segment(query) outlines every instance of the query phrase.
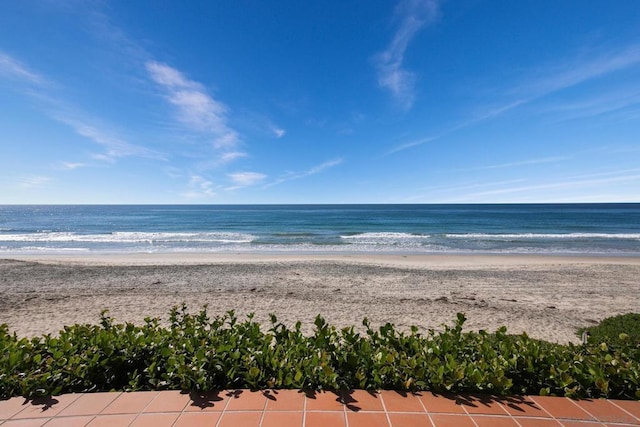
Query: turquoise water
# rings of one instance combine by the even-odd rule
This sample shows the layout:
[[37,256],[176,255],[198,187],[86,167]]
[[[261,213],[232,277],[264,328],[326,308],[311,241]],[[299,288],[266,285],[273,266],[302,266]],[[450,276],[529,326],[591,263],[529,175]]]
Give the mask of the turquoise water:
[[523,253],[640,255],[640,204],[537,204],[533,205],[266,205],[66,206],[0,206],[0,254],[83,253],[219,252],[248,253],[276,252],[295,253],[305,252],[322,253]]

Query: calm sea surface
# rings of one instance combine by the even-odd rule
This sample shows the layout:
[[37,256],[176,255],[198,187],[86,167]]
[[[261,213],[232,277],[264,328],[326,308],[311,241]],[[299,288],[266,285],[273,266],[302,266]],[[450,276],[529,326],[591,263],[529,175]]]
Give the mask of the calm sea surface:
[[275,205],[57,206],[0,206],[0,254],[91,253],[215,252],[285,253],[515,253],[640,255],[640,204],[539,204],[535,205]]

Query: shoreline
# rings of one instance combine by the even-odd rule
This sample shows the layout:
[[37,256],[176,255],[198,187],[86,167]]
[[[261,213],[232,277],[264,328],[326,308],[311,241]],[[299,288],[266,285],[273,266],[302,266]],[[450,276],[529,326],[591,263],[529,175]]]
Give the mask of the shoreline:
[[448,265],[525,264],[570,263],[623,264],[640,265],[640,256],[620,254],[612,255],[590,254],[557,254],[535,253],[530,254],[508,253],[503,254],[487,253],[439,253],[435,254],[373,253],[287,253],[245,252],[237,253],[207,252],[195,252],[183,253],[161,252],[157,253],[99,253],[67,254],[0,254],[0,260],[12,260],[45,263],[66,263],[84,265],[187,265],[229,263],[240,263],[288,261],[342,261],[372,263],[386,263],[402,265],[414,265],[429,266]]
[[206,303],[211,317],[234,309],[240,320],[252,312],[258,322],[267,326],[270,312],[289,327],[301,320],[304,332],[312,332],[314,317],[319,314],[336,327],[360,326],[366,316],[374,327],[390,322],[405,332],[414,324],[423,332],[453,323],[458,311],[467,315],[466,329],[494,331],[502,325],[511,333],[527,332],[531,337],[558,342],[580,342],[574,332],[580,327],[590,326],[609,316],[638,310],[640,303],[640,257],[593,257],[522,255],[414,255],[346,254],[333,255],[231,254],[175,254],[0,256],[0,324],[5,323],[20,336],[32,336],[58,332],[63,326],[78,323],[97,323],[102,310],[107,309],[116,322],[142,323],[145,316],[167,318],[170,308],[186,303],[190,312],[197,311]]

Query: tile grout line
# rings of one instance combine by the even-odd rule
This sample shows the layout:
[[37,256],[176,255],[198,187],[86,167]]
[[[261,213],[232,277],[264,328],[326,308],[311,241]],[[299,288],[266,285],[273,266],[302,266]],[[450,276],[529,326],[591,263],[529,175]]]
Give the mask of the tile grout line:
[[474,416],[470,415],[469,416],[472,422],[475,426],[475,427],[479,427],[477,422],[476,421]]
[[418,396],[417,398],[420,403],[424,410],[424,411],[428,418],[431,423],[432,426],[435,426],[435,424],[432,419],[430,413],[427,409],[423,401]]
[[381,392],[379,392],[380,399],[386,418],[388,423],[390,427],[394,427],[393,426],[391,422],[389,414],[385,404],[383,396]]
[[172,427],[174,427],[178,422],[178,420],[180,420],[182,416],[193,401],[193,400],[191,397],[191,390],[189,393],[189,401],[183,408],[180,412],[178,416],[174,422],[172,423]]
[[[27,402],[28,403],[24,403],[25,407],[21,409],[21,410],[14,414],[9,418],[7,418],[0,422],[0,425],[5,423],[11,420],[16,420],[16,418],[14,418],[31,407],[35,406],[33,403],[33,399],[30,400],[26,398],[24,398]],[[74,403],[84,394],[82,393],[78,393],[77,394],[76,398],[74,399],[62,409],[59,411],[61,412],[72,405]],[[31,417],[27,418],[25,419],[34,419]],[[56,396],[48,396],[52,398]],[[70,393],[72,394],[76,394],[76,393]],[[20,396],[18,397],[22,397],[24,396]]]
[[[499,407],[505,412],[507,416],[511,416],[511,414],[506,408],[504,404],[502,404],[500,396],[492,396],[492,399],[495,400]],[[499,413],[494,415],[498,415],[499,417]]]
[[[24,411],[29,407],[33,405],[31,404],[29,404],[27,405],[19,411],[11,416],[11,417],[4,419],[1,423],[0,421],[0,425],[5,423],[10,420],[14,419],[14,417],[15,417]],[[22,397],[21,395],[20,397]],[[26,401],[26,398],[25,399]]]
[[[500,399],[500,396],[493,397],[500,408],[501,407],[503,411],[507,413],[506,417],[504,415],[496,414],[474,414],[474,416],[487,417],[497,417],[501,418],[503,417],[508,418],[512,420],[518,427],[522,427],[522,425],[517,421],[515,416],[510,413]],[[478,423],[475,423],[476,419],[472,416],[471,418],[474,418],[474,422],[477,427]]]
[[[54,420],[60,418],[53,416],[55,417],[51,417],[40,426],[42,427],[46,427],[46,425],[50,423]],[[94,420],[92,419],[96,417],[94,416],[84,425],[85,427],[92,421]],[[4,422],[0,422],[0,425],[4,424],[2,423]],[[33,417],[32,419],[34,419]]]
[[229,398],[228,399],[224,406],[224,407],[221,412],[217,422],[216,423],[216,427],[220,427],[219,426],[226,412],[227,408],[231,401],[233,397],[233,392],[232,394],[230,390],[224,390],[227,394]]
[[305,427],[306,422],[307,402],[307,396],[308,395],[304,394],[303,407],[302,422],[302,426],[300,427]]
[[138,412],[133,419],[129,424],[128,426],[131,426],[148,407],[159,397],[162,392],[163,391],[157,391],[157,393],[155,397],[140,411],[138,411]]
[[267,409],[268,402],[269,400],[266,393],[263,392],[265,391],[260,391],[260,392],[263,396],[265,399],[265,400],[260,418],[259,422],[258,427],[261,427],[263,423],[265,414]]
[[582,410],[590,416],[592,417],[592,419],[599,423],[604,425],[604,422],[601,421],[599,417],[597,417],[590,412],[586,409],[582,407],[575,402],[571,399],[567,397],[563,397],[564,400],[569,402],[577,407]]
[[[558,423],[564,427],[564,424],[558,419],[550,412],[546,410],[544,406],[539,402],[534,399],[533,396],[525,395],[527,396],[522,396],[524,400],[529,399],[534,403],[540,407],[540,409],[544,411],[548,416],[543,419],[550,419],[557,422]],[[512,420],[515,421],[518,426],[522,427],[522,424],[519,423],[515,415],[509,414],[510,415]]]
[[347,415],[347,406],[345,403],[345,399],[344,397],[345,391],[341,391],[340,394],[340,398],[343,410],[343,414],[344,422],[345,427],[349,427],[349,423]]
[[119,398],[123,395],[123,392],[117,392],[117,396],[114,398],[97,413],[96,416],[101,415],[104,410],[112,404]]
[[564,423],[563,423],[546,409],[540,402],[536,401],[534,397],[532,396],[525,396],[528,398],[532,401],[538,406],[539,406],[541,410],[542,410],[547,414],[549,415],[551,419],[556,421],[562,425],[564,427]]
[[[466,405],[460,405],[469,418],[470,418],[476,427],[477,427],[477,424],[473,418],[472,414],[470,414],[465,406]],[[435,427],[435,423],[433,423],[434,425]]]
[[[177,417],[171,425],[171,427],[174,427],[184,412],[185,410],[189,405],[189,403],[187,403],[180,412],[179,412]],[[193,401],[190,397],[189,402],[193,402]]]
[[636,419],[636,423],[640,424],[640,418],[631,413],[611,400],[607,400],[616,407],[623,411],[632,417]]
[[[554,420],[564,427],[566,421],[570,421],[584,423],[590,422],[593,423],[599,423],[603,427],[606,425],[600,420],[579,406],[577,405],[579,409],[583,410],[585,413],[593,418],[592,420],[585,420],[579,419],[579,420],[560,418],[560,419],[556,417],[547,410],[541,403],[536,400],[534,396],[528,396],[531,400],[539,406],[543,410],[549,414],[553,420]],[[562,399],[571,400],[565,397],[560,397],[557,399]]]
[[[33,405],[33,400],[28,400],[25,398],[29,404],[25,404],[26,406],[18,412],[14,414],[11,418],[4,419],[0,424],[1,425],[9,421],[21,420],[19,419],[14,418],[23,412],[32,407],[37,405]],[[74,399],[62,409],[58,412],[61,412],[69,407],[79,399],[84,394],[78,393],[75,399]],[[56,415],[49,418],[44,424],[48,423],[54,418],[65,418],[65,416]],[[22,419],[23,420],[31,420],[38,419],[41,417],[28,417]],[[56,396],[48,396],[52,398]],[[75,394],[74,392],[70,394]]]

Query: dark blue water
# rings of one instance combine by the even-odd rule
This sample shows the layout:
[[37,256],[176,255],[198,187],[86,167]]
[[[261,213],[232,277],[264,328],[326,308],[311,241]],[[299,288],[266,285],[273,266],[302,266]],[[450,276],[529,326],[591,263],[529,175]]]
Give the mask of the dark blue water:
[[94,253],[168,252],[300,252],[463,253],[544,253],[579,254],[640,255],[640,204],[529,204],[525,205],[256,205],[76,206],[0,206],[0,254],[89,252]]

